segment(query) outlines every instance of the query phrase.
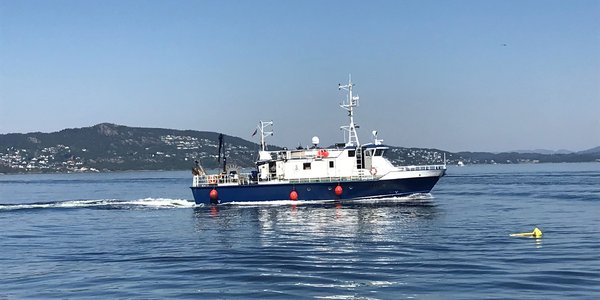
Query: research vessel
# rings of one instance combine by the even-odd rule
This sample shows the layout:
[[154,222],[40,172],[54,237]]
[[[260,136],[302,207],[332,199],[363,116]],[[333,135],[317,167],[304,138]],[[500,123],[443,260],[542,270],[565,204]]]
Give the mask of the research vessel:
[[[223,170],[215,174],[206,174],[199,164],[193,170],[192,194],[197,204],[216,204],[234,202],[259,202],[289,200],[293,201],[324,200],[340,201],[369,199],[394,198],[415,194],[429,193],[446,171],[446,163],[435,165],[394,166],[384,155],[390,149],[378,139],[377,132],[373,131],[373,142],[360,144],[354,117],[354,113],[359,103],[359,97],[353,94],[354,85],[350,78],[347,85],[338,85],[338,89],[346,91],[347,95],[340,105],[348,114],[349,124],[341,127],[344,131],[345,142],[328,147],[321,147],[318,136],[312,137],[312,146],[298,148],[291,150],[286,148],[269,150],[265,139],[272,135],[273,121],[260,121],[255,133],[260,133],[260,148],[254,171],[242,174],[238,168],[227,168],[224,158]],[[221,136],[219,148],[223,145]]]

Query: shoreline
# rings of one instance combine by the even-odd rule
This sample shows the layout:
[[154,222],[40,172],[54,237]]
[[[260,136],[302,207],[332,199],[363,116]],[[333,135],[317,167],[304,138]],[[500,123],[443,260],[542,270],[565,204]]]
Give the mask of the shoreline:
[[[46,175],[55,174],[59,175],[78,174],[101,174],[122,173],[145,172],[176,172],[191,171],[191,168],[187,169],[138,169],[116,170],[83,171],[77,172],[62,172],[58,171],[54,172],[22,172],[0,173],[0,176],[23,175]],[[466,168],[476,166],[497,166],[522,165],[520,166],[529,165],[540,165],[579,164],[592,164],[596,163],[600,164],[600,161],[596,160],[595,161],[577,162],[538,162],[508,163],[493,163],[465,164],[461,166],[454,164],[449,164],[446,166],[453,168]],[[220,168],[216,168],[213,170],[217,170]]]

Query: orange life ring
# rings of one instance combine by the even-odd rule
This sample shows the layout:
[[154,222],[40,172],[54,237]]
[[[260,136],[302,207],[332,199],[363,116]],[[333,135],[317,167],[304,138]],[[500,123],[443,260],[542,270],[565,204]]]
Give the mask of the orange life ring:
[[374,167],[373,166],[370,170],[370,174],[374,176],[377,174],[377,169]]
[[326,150],[318,150],[317,155],[318,158],[327,158],[329,156],[329,152]]

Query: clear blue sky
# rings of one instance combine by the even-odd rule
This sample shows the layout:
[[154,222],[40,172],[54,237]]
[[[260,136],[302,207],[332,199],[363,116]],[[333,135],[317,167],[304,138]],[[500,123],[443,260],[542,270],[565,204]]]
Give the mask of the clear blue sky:
[[337,84],[345,82],[350,72],[361,100],[357,116],[362,142],[368,142],[372,129],[378,129],[385,143],[402,146],[433,147],[448,150],[500,151],[537,148],[582,150],[600,145],[600,1],[172,1],[57,1],[0,0],[0,133],[41,131],[48,132],[106,122],[135,126],[216,131],[249,139],[259,119],[275,121],[275,135],[269,142],[283,146],[307,145],[313,135],[319,135],[324,145],[344,140],[338,126],[347,123],[345,112],[337,106],[344,95],[337,90]]

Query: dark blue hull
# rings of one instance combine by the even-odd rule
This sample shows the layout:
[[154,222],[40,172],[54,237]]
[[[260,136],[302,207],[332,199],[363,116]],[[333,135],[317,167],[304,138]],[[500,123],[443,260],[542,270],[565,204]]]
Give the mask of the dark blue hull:
[[[196,204],[226,203],[231,202],[257,202],[284,200],[291,200],[291,192],[296,190],[297,200],[332,200],[355,199],[383,198],[430,192],[440,178],[439,176],[384,180],[376,180],[337,182],[324,182],[273,184],[264,184],[221,186],[191,187]],[[338,184],[343,188],[340,196],[336,195],[335,190]],[[217,200],[211,200],[211,192],[214,188],[213,197]]]

